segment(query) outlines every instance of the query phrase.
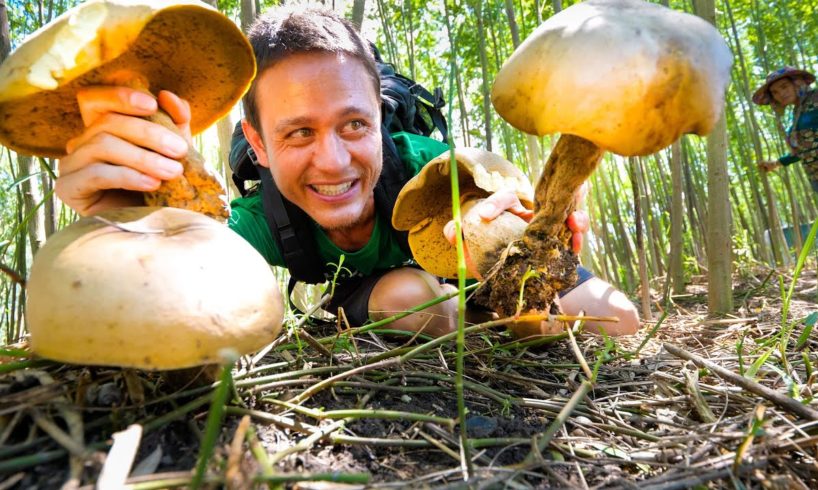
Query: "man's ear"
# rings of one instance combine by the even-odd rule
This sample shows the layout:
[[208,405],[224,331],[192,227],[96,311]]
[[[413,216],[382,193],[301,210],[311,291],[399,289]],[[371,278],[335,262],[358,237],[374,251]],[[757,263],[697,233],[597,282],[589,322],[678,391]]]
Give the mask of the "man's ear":
[[241,124],[245,137],[254,151],[259,165],[268,168],[270,167],[264,145],[262,137],[252,126],[246,119],[242,119]]

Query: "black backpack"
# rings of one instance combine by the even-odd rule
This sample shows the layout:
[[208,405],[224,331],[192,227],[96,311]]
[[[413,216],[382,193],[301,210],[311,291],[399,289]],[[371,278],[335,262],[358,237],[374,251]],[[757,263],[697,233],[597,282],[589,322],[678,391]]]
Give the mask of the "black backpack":
[[[376,210],[388,211],[390,217],[399,192],[412,175],[408,175],[390,134],[401,131],[428,136],[437,128],[444,142],[448,136],[448,128],[441,109],[445,104],[441,89],[437,88],[431,92],[407,77],[397,74],[392,66],[383,62],[377,49],[372,45],[381,80],[382,112],[383,170],[374,190]],[[229,163],[233,173],[233,180],[243,197],[254,192],[261,192],[264,212],[273,237],[280,251],[291,278],[308,283],[320,283],[326,281],[325,267],[316,260],[317,248],[310,226],[311,219],[305,212],[284,198],[273,180],[269,169],[259,166],[254,152],[245,138],[239,122],[232,135]],[[407,233],[393,230],[402,248],[409,254]],[[246,182],[260,181],[260,189],[257,184],[247,189]]]

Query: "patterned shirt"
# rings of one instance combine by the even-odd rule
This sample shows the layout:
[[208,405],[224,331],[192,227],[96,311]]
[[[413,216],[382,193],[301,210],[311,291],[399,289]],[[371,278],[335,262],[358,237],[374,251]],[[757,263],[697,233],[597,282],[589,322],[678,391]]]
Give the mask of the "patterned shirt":
[[814,188],[818,191],[818,89],[809,90],[801,97],[793,112],[793,123],[787,131],[787,142],[791,150],[790,154],[780,157],[778,161],[783,165],[789,165],[796,162],[801,161],[808,176]]

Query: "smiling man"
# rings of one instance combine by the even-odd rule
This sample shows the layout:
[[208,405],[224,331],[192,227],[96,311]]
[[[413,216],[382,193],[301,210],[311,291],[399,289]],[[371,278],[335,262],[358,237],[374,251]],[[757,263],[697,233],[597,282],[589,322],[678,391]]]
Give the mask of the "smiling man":
[[[248,35],[256,56],[258,75],[244,99],[245,118],[241,127],[261,166],[268,169],[283,198],[304,211],[310,218],[318,256],[314,258],[331,278],[342,258],[346,274],[339,280],[328,310],[343,307],[348,320],[354,325],[384,318],[432,300],[453,289],[413,264],[411,255],[401,247],[390,219],[391,210],[379,208],[374,190],[382,173],[384,156],[381,122],[380,78],[372,53],[351,24],[328,10],[277,8],[258,19]],[[181,156],[188,143],[165,129],[137,117],[156,111],[156,100],[129,89],[97,87],[85,90],[78,96],[87,131],[68,145],[68,155],[61,159],[57,194],[81,214],[93,214],[109,207],[141,203],[141,192],[155,189],[162,180],[177,177],[182,169],[174,159]],[[635,309],[625,296],[600,279],[589,276],[562,299],[567,313],[584,310],[591,315],[614,315],[623,319],[615,333],[631,333],[639,327]],[[284,265],[284,260],[265,218],[261,189],[233,202],[229,226],[254,246],[273,265]],[[455,329],[456,305],[454,298],[394,322],[390,327],[441,336]],[[409,133],[391,134],[400,161],[409,175],[416,175],[427,162],[447,149],[447,145],[433,139]],[[531,218],[512,192],[500,192],[489,197],[480,217],[490,221],[505,210]],[[187,104],[174,95],[162,91],[157,102],[187,132],[190,116]],[[587,230],[587,216],[578,215],[568,221],[575,233]]]

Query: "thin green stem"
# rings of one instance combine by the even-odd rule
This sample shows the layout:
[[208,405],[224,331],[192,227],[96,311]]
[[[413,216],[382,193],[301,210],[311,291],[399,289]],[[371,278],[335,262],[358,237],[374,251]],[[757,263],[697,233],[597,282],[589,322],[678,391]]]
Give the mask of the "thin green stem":
[[193,490],[198,489],[203,482],[208,463],[212,455],[221,427],[223,416],[225,412],[225,405],[232,386],[232,376],[231,369],[235,362],[235,359],[231,359],[223,364],[220,382],[216,388],[208,415],[204,437],[201,444],[197,465],[192,479],[190,485]]

